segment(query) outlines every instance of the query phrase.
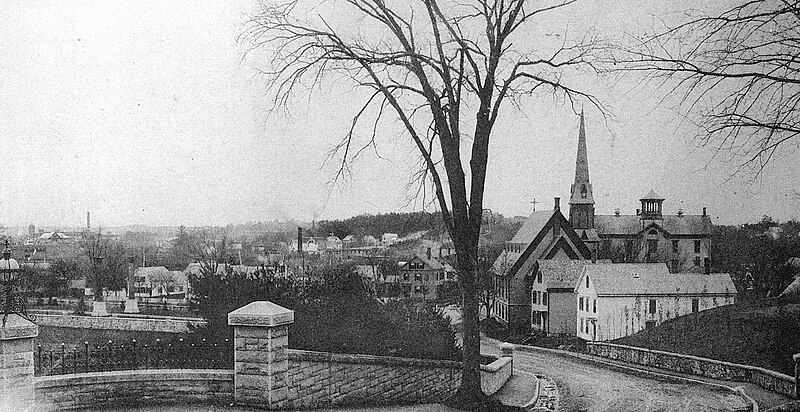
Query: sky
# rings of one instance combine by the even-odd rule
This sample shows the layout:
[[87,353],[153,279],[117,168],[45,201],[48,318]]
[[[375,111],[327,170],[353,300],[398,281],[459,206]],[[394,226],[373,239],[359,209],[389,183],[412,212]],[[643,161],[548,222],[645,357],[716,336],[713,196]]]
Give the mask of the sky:
[[[380,157],[368,154],[355,164],[348,180],[333,186],[334,165],[325,163],[326,153],[347,130],[359,94],[342,87],[323,87],[292,108],[291,116],[266,113],[269,102],[263,78],[255,75],[258,62],[242,58],[245,47],[238,41],[248,14],[257,4],[248,0],[179,2],[115,1],[4,1],[0,5],[0,130],[3,169],[0,175],[0,225],[83,226],[87,211],[91,212],[93,225],[117,226],[130,224],[199,226],[287,219],[335,219],[358,215],[419,210],[424,204],[407,187],[416,156],[412,145],[401,139],[385,139],[379,149]],[[634,213],[640,197],[652,189],[664,197],[665,214],[682,210],[698,215],[705,206],[716,223],[733,224],[755,221],[767,214],[780,221],[800,217],[800,173],[794,163],[798,153],[789,151],[773,161],[759,179],[732,175],[735,166],[712,158],[712,150],[696,146],[680,115],[633,82],[617,83],[587,75],[578,82],[595,92],[614,114],[605,120],[597,110],[586,106],[589,165],[597,213]],[[507,216],[530,214],[535,198],[538,208],[551,207],[555,196],[567,199],[574,174],[578,118],[568,105],[547,99],[537,99],[506,110],[500,118],[491,145],[484,207]],[[548,21],[537,34],[587,30],[610,36],[652,25],[653,17],[681,11],[689,2],[586,0]],[[390,125],[380,130],[396,138],[397,128]],[[709,2],[697,6],[712,9],[720,5]],[[533,45],[544,37],[531,33]]]

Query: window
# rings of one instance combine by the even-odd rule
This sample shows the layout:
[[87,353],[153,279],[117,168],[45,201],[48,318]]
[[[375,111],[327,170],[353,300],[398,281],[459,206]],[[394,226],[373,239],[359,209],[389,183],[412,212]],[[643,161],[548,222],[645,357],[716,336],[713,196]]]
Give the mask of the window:
[[542,275],[540,271],[537,276],[537,283],[542,283]]
[[429,280],[429,275],[427,274],[423,277],[425,278],[425,282],[428,282]]
[[547,305],[548,304],[547,299],[548,297],[547,292],[543,292],[542,299],[542,303],[543,305]]
[[700,266],[701,261],[700,257],[695,257],[694,260],[694,265],[696,266]]
[[692,313],[695,313],[699,311],[699,299],[692,299]]
[[593,313],[597,313],[597,309],[596,300],[595,298],[593,301]]
[[585,298],[581,297],[579,299],[579,309],[582,310],[583,310],[584,299]]
[[540,292],[534,291],[532,294],[532,304],[537,304],[538,300],[538,293]]
[[414,275],[415,279],[415,281],[421,281],[422,277],[421,274],[418,273]]
[[672,240],[672,249],[673,253],[679,253],[679,240]]
[[658,239],[648,239],[647,242],[647,250],[648,254],[654,254],[658,251],[657,250]]
[[585,184],[583,185],[582,185],[580,193],[581,193],[581,197],[582,199],[586,199],[587,197],[587,189]]
[[587,276],[585,280],[586,288],[589,288],[589,277]]
[[404,281],[408,281],[409,280],[409,276],[406,272],[406,274],[403,274],[403,279]]
[[581,318],[580,330],[583,330],[585,327],[585,319],[583,318]]
[[650,299],[649,302],[649,313],[651,314],[655,314],[656,312],[656,300],[654,299]]
[[699,240],[694,240],[694,253],[700,253],[701,243],[701,241]]

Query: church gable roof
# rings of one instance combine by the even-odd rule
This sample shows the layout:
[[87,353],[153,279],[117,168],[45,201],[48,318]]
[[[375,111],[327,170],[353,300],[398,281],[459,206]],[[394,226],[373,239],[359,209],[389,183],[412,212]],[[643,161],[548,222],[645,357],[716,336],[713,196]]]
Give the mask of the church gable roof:
[[544,227],[548,224],[554,213],[552,210],[544,210],[542,211],[535,211],[527,218],[525,222],[512,239],[510,243],[519,243],[528,244],[534,240]]
[[[531,238],[523,252],[517,256],[508,273],[509,277],[515,274],[528,262],[530,267],[533,261],[546,256],[555,249],[556,253],[560,247],[572,258],[579,259],[591,259],[591,251],[580,238],[568,221],[559,210],[545,212],[533,212],[530,219],[531,225],[526,222],[511,242],[516,244],[518,240],[523,240],[518,243],[525,243],[524,240]],[[556,225],[560,228],[560,234],[557,239],[551,241],[548,247],[542,252],[543,256],[532,256],[533,253]],[[542,224],[543,213],[549,214],[549,219]],[[533,230],[538,228],[537,232],[531,237]],[[509,259],[516,254],[508,254]],[[531,256],[535,260],[529,262]]]

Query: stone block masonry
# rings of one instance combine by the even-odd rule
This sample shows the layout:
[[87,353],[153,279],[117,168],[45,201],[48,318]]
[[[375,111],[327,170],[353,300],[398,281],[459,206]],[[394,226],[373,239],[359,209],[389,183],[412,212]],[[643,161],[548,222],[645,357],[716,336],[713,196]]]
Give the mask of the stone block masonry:
[[[288,349],[288,325],[294,321],[294,312],[269,302],[254,302],[228,314],[228,323],[234,327],[234,399],[236,403],[270,409],[310,409],[357,405],[382,405],[441,402],[455,393],[460,385],[462,364],[458,362],[361,355],[324,353]],[[488,394],[497,391],[511,375],[513,367],[512,357],[513,347],[506,347],[502,358],[482,370],[482,387]]]
[[294,350],[288,350],[289,368],[287,374],[288,398],[279,405],[283,409],[310,409],[357,405],[380,405],[441,402],[455,393],[459,386],[461,378],[461,364],[457,362],[360,355],[337,354]]
[[[723,380],[754,383],[768,390],[788,396],[795,396],[796,378],[787,375],[754,366],[744,365],[687,355],[622,345],[596,342],[587,342],[587,353],[611,359],[683,373]],[[796,361],[800,359],[796,357]]]
[[99,372],[40,377],[36,379],[36,411],[57,411],[135,405],[185,404],[228,404],[233,401],[233,372],[229,370],[165,370],[154,370]]
[[154,318],[142,316],[130,317],[119,316],[101,317],[82,316],[63,314],[40,314],[35,314],[37,324],[43,326],[63,327],[74,328],[115,330],[164,332],[169,333],[188,333],[191,326],[202,326],[207,323],[201,319],[181,318],[170,319],[166,318]]
[[228,314],[228,322],[234,329],[234,398],[237,403],[273,409],[281,409],[287,403],[288,339],[288,325],[294,321],[294,312],[270,302],[260,301],[251,303]]
[[38,335],[38,326],[32,322],[14,313],[8,315],[5,325],[0,326],[0,411],[24,410],[33,405],[35,396],[34,387],[33,339]]

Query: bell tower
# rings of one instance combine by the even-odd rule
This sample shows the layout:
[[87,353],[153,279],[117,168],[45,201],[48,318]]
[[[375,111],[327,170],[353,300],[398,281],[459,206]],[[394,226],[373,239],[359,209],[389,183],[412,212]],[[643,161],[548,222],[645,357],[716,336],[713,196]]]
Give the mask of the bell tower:
[[576,165],[575,180],[571,187],[569,219],[572,226],[576,229],[590,229],[594,228],[594,219],[595,213],[592,186],[589,180],[589,175],[584,116],[583,109],[580,115],[580,121]]

